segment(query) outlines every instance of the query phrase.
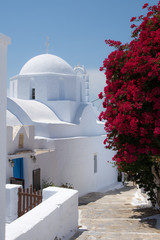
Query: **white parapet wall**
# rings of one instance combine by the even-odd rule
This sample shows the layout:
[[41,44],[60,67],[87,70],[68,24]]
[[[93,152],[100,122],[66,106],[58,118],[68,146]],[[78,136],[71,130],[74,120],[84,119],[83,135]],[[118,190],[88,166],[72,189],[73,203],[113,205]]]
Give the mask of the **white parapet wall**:
[[23,186],[19,185],[13,184],[6,184],[6,223],[10,223],[17,219],[18,215],[18,189]]
[[60,238],[63,240],[69,239],[77,230],[78,224],[78,191],[70,189],[61,188],[53,187],[49,187],[43,190],[43,195],[44,201],[36,207],[11,223],[6,225],[6,240],[30,240],[28,239],[37,240],[54,240],[57,236],[58,240]]

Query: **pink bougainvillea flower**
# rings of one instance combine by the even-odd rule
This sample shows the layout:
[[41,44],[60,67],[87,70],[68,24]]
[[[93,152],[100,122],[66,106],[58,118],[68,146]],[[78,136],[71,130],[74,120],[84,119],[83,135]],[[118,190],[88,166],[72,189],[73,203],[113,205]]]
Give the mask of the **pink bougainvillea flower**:
[[132,24],[131,27],[136,28],[133,32],[133,40],[128,44],[123,45],[120,41],[108,40],[105,41],[107,45],[117,48],[104,60],[102,70],[104,70],[106,78],[106,85],[104,89],[104,93],[99,93],[99,98],[103,100],[104,111],[100,114],[99,119],[105,121],[106,138],[104,142],[106,148],[111,148],[117,151],[113,159],[117,163],[118,167],[122,163],[131,163],[137,161],[139,156],[147,156],[160,153],[159,145],[160,141],[160,75],[160,0],[158,4],[152,7],[148,7],[148,3],[144,4],[143,8],[148,8],[148,12],[145,16],[135,17],[131,18],[131,22],[137,19],[142,21],[139,26]]
[[99,95],[98,93],[99,99],[103,99],[103,93],[101,91]]
[[142,8],[143,9],[147,8],[149,5],[148,3],[145,3]]
[[133,24],[132,23],[131,28],[135,28],[136,26],[137,25]]
[[132,17],[130,21],[130,22],[134,22],[132,21],[136,20],[137,17]]

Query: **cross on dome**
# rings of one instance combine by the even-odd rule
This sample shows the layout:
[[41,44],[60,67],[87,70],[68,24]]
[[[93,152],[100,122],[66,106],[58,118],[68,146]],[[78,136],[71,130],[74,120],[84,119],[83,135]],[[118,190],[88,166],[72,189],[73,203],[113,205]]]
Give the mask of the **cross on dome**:
[[46,47],[46,53],[48,54],[49,41],[49,37],[47,35],[46,40],[46,45],[45,43]]

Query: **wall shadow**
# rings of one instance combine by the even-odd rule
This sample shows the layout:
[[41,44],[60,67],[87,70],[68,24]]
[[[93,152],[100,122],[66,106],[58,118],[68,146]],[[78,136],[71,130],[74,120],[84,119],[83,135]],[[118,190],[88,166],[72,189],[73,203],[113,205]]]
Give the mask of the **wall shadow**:
[[160,222],[160,210],[156,209],[155,209],[152,207],[147,207],[141,208],[143,207],[138,207],[134,209],[133,208],[134,215],[130,218],[135,219],[141,218],[140,222],[145,225],[151,228],[158,229],[160,230],[159,226],[158,228],[157,225],[157,218],[158,218]]
[[131,186],[131,184],[127,183],[125,183],[127,184],[123,187],[119,189],[106,191],[107,192],[91,192],[81,197],[79,197],[79,206],[86,205],[92,202],[94,202],[102,198],[107,195],[112,195],[123,194],[121,193],[126,192],[132,189],[136,188],[136,186]]

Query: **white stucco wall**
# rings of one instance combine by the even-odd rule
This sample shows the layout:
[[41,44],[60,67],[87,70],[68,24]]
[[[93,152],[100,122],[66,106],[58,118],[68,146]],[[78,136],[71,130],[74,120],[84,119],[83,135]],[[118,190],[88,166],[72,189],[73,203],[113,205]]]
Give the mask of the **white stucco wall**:
[[39,165],[36,159],[35,163],[30,157],[24,157],[23,160],[23,172],[25,184],[25,188],[27,188],[31,185],[33,185],[33,170],[38,169],[39,167]]
[[[69,239],[69,237],[73,235],[77,229],[78,225],[78,192],[74,190],[68,189],[57,188],[53,187],[53,188],[49,187],[43,191],[44,197],[46,200],[44,201],[35,208],[30,211],[21,217],[6,226],[6,240],[30,240],[28,239],[37,240],[52,240],[56,237],[64,239]],[[52,196],[46,199],[45,195],[49,195]],[[48,193],[53,192],[53,195]]]
[[[43,102],[57,100],[65,100],[76,101],[76,100],[80,101],[80,98],[85,101],[85,95],[84,86],[85,84],[83,83],[80,85],[80,81],[81,79],[75,77],[77,76],[73,75],[69,75],[50,73],[38,73],[36,74],[18,75],[11,78],[10,81],[10,96],[13,97],[21,99],[28,100],[32,99],[31,92],[32,92],[32,88],[35,88],[35,99]],[[82,85],[82,91],[80,89],[81,85]],[[80,92],[82,92],[81,98],[80,96]]]
[[[74,189],[78,190],[80,195],[83,195],[87,193],[92,191],[96,191],[100,190],[117,182],[117,171],[115,167],[114,169],[112,165],[106,161],[111,161],[115,153],[113,151],[105,149],[103,143],[105,136],[95,136],[93,137],[79,137],[62,139],[58,139],[52,140],[55,147],[55,151],[37,156],[37,166],[41,168],[41,180],[43,179],[49,182],[53,182],[54,184],[59,185],[68,183],[73,185]],[[94,156],[95,152],[97,155],[97,173],[94,173]]]
[[3,240],[5,239],[5,191],[6,171],[5,172],[6,166],[6,98],[7,92],[6,88],[7,84],[6,82],[7,74],[7,48],[9,43],[10,45],[10,38],[2,34],[0,34],[0,135],[1,133],[0,142],[0,239]]
[[9,96],[17,98],[18,93],[17,95],[18,89],[18,83],[17,76],[16,76],[11,79],[10,80]]
[[[107,186],[109,186],[117,182],[117,170],[109,163],[106,161],[111,161],[113,156],[114,156],[114,152],[110,150],[106,150],[103,145],[104,136],[99,136],[95,137],[80,137],[71,139],[57,140],[55,142],[55,149],[56,159],[61,159],[61,163],[56,165],[58,165],[56,170],[57,176],[61,176],[58,183],[68,183],[73,184],[74,188],[78,190],[80,195],[83,195],[89,192],[97,191]],[[94,156],[95,152],[97,155],[97,173],[94,173]]]
[[18,218],[18,189],[23,186],[19,185],[11,184],[6,184],[6,223],[10,223],[16,219]]
[[53,110],[53,111],[57,116],[60,120],[68,122],[74,122],[74,120],[78,107],[79,109],[80,104],[79,102],[71,101],[64,101],[60,100],[62,101],[50,101],[46,102],[46,104],[49,108]]
[[[6,168],[6,183],[9,183],[10,181],[10,177],[13,177],[13,168],[11,165],[8,160],[10,159],[23,158],[23,169],[25,182],[25,186],[27,186],[28,187],[31,183],[32,185],[32,170],[36,168],[35,163],[33,163],[33,161],[30,157],[31,153],[25,154],[23,154],[23,151],[28,150],[34,151],[34,126],[24,126],[21,125],[17,126],[8,126],[7,129],[7,149]],[[24,145],[23,148],[19,148],[19,135],[22,134],[23,134],[23,141]],[[18,154],[16,155],[17,152],[22,152],[22,154]]]
[[[25,126],[19,125],[17,126],[7,126],[7,154],[14,154],[15,152],[27,150],[34,150],[34,126]],[[24,144],[23,148],[19,148],[19,135],[22,134],[23,134],[23,144]]]
[[86,136],[98,136],[104,134],[105,134],[104,128],[104,124],[100,122],[97,122],[93,109],[91,106],[92,105],[85,105],[80,107],[79,107],[76,113],[75,119],[75,123],[71,123],[61,122],[61,124],[56,123],[54,124],[49,124],[48,127],[48,137],[53,138],[65,138],[69,137]]
[[30,89],[30,80],[27,76],[27,78],[25,77],[24,79],[21,75],[20,78],[18,75],[17,80],[17,96],[14,96],[19,98],[22,99],[30,99],[31,92]]

